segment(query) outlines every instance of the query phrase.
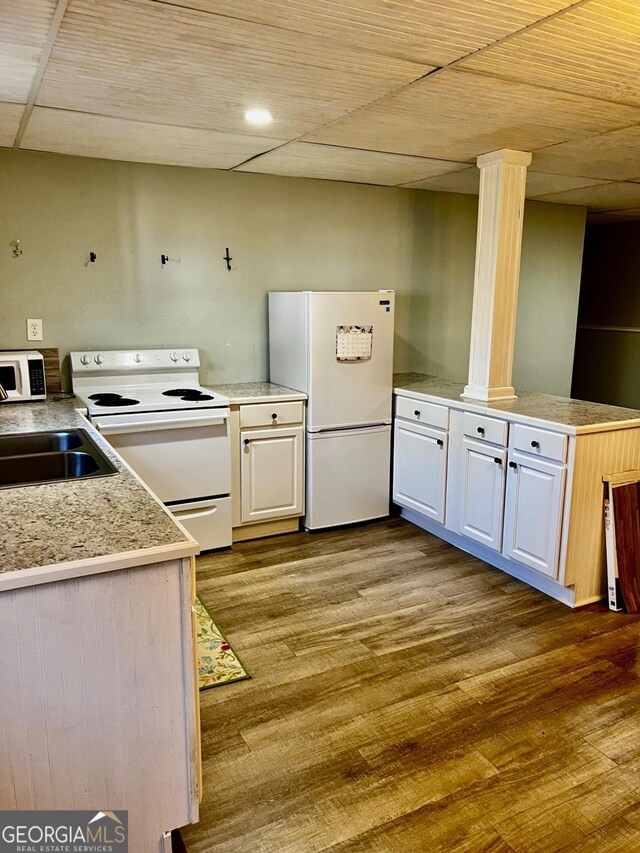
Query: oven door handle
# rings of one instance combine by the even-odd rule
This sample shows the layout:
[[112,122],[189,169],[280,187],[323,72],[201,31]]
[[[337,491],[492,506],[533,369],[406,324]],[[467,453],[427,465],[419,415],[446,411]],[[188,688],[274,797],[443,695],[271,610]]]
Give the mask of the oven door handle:
[[133,433],[166,429],[210,426],[221,425],[225,423],[229,415],[229,410],[223,410],[215,416],[211,415],[196,417],[175,418],[171,419],[167,418],[140,421],[128,419],[92,419],[92,423],[103,435]]

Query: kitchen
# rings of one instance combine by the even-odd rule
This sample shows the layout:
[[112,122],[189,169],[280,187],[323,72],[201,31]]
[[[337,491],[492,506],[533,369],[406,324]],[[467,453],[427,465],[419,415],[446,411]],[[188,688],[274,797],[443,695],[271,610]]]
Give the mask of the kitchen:
[[[59,348],[63,390],[70,391],[80,370],[70,355],[159,352],[198,355],[197,385],[229,401],[229,434],[239,439],[241,407],[265,405],[265,398],[229,396],[232,386],[274,381],[269,355],[268,293],[279,291],[395,291],[393,370],[405,377],[399,397],[447,407],[450,444],[469,368],[478,216],[478,155],[507,148],[535,152],[528,172],[512,380],[519,392],[571,396],[585,226],[612,229],[638,207],[636,157],[622,140],[591,169],[589,157],[612,134],[633,136],[640,110],[610,94],[610,71],[600,66],[590,92],[547,78],[548,101],[536,102],[519,69],[498,79],[479,67],[491,57],[490,48],[473,61],[478,68],[436,75],[460,102],[459,124],[436,97],[424,106],[432,125],[389,107],[395,121],[415,126],[377,140],[365,126],[346,127],[344,139],[293,141],[380,97],[461,56],[548,16],[551,55],[554,30],[581,13],[543,2],[529,12],[497,13],[458,50],[443,17],[401,18],[385,29],[391,48],[361,25],[378,4],[336,24],[330,16],[292,25],[281,3],[276,25],[261,3],[240,4],[231,18],[226,5],[72,1],[9,4],[2,44],[13,45],[0,98],[1,277],[4,294],[0,333],[3,350]],[[556,850],[571,832],[561,822],[572,794],[602,804],[609,781],[630,786],[635,757],[619,751],[616,737],[633,739],[635,618],[594,603],[577,610],[506,574],[482,551],[482,561],[398,516],[375,524],[316,533],[299,532],[300,504],[263,539],[237,522],[232,549],[208,552],[197,559],[197,592],[246,665],[252,679],[200,693],[203,789],[190,750],[171,753],[191,782],[160,818],[163,832],[187,825],[182,834],[187,850],[343,849],[487,849],[541,849],[545,832],[530,828],[538,809],[553,809]],[[169,678],[190,684],[186,601],[194,591],[189,573],[193,541],[164,527],[169,516],[98,436],[98,447],[121,474],[73,484],[72,516],[83,513],[82,488],[98,490],[91,525],[82,524],[83,557],[105,560],[104,579],[126,570],[97,553],[104,530],[97,507],[113,506],[129,525],[111,553],[129,553],[142,527],[127,510],[134,498],[151,536],[143,548],[160,548],[170,566],[150,569],[165,579],[184,624],[169,620],[176,651]],[[3,432],[49,430],[40,411],[64,411],[68,429],[86,428],[74,411],[84,401],[1,404]],[[46,552],[40,565],[72,564],[62,533],[72,528],[54,499],[32,518]],[[596,849],[607,849],[609,831],[632,849],[639,836],[632,816],[618,811],[619,830],[603,815],[588,829],[567,823]],[[224,75],[226,91],[200,84],[190,93],[171,49],[172,29],[191,45],[193,67]],[[623,44],[635,20],[629,4],[590,2],[583,9],[623,22],[611,36]],[[50,494],[61,485],[3,489],[3,528],[34,507],[12,503],[11,493]],[[190,696],[165,708],[196,749],[195,706]],[[548,417],[545,430],[563,436],[554,465],[566,467],[571,444],[588,438]],[[407,373],[450,378],[462,387],[450,393],[405,387]],[[247,94],[270,107],[275,120],[265,128],[247,126],[243,116]],[[119,81],[109,81],[110,50],[121,37],[119,51],[139,50],[139,63],[126,59]],[[276,59],[277,35],[297,57],[306,103],[289,68]],[[18,797],[4,788],[1,808],[47,808],[52,801]],[[140,580],[137,606],[141,614],[159,606],[153,587]],[[124,604],[123,637],[136,620],[124,584],[109,593]],[[229,490],[216,486],[215,496],[239,500],[233,455]],[[86,803],[87,808],[128,808],[110,788],[109,799]],[[41,341],[27,341],[25,322],[35,316],[43,325]],[[505,115],[501,97],[524,112],[518,129]],[[309,411],[303,406],[296,421],[277,426],[299,436]],[[528,770],[533,774],[516,797],[507,784]],[[636,86],[619,50],[618,78]],[[45,603],[46,626],[67,597]],[[250,68],[272,84],[253,93]],[[576,169],[563,168],[563,145],[575,153]],[[418,19],[430,51],[425,54],[412,29]],[[306,391],[293,387],[285,403],[303,403]],[[636,449],[618,470],[640,468]],[[162,390],[194,386],[195,370],[185,384],[171,381]],[[19,562],[15,540],[8,539],[5,554]],[[134,565],[159,567],[151,551]],[[205,41],[234,48],[209,55]],[[467,142],[474,115],[481,142]],[[474,96],[470,104],[457,80],[461,74]],[[509,49],[509,38],[496,48],[496,63]],[[108,495],[126,479],[128,496]],[[356,65],[363,52],[372,62],[364,71]],[[160,640],[149,632],[143,655]],[[468,792],[468,827],[460,819]],[[151,19],[153,50],[144,49]],[[247,48],[251,34],[267,41]],[[140,754],[153,761],[150,741]],[[550,719],[556,733],[541,734]]]

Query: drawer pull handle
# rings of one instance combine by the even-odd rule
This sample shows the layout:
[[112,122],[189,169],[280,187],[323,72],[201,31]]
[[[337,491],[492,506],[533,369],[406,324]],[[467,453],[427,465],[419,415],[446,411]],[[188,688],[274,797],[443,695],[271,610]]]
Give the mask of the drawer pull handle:
[[534,448],[540,448],[540,444],[538,441],[534,440],[532,440],[531,443],[531,447]]
[[477,432],[482,435],[484,435],[485,431],[485,429],[484,428],[479,426],[478,428],[477,426]]
[[244,445],[247,446],[249,445],[250,441],[248,438],[245,438],[244,441]]
[[437,439],[437,444],[439,447],[443,447],[444,445],[444,441],[441,439]]
[[421,411],[419,410],[414,410],[414,414],[416,417],[420,417]]
[[499,465],[503,464],[502,463],[502,459],[498,457],[495,457],[494,460],[495,463]]
[[515,470],[516,468],[517,470],[517,463],[516,463],[512,461],[510,462],[509,463],[509,467]]
[[276,420],[278,416],[277,413],[273,413],[271,416],[273,420]]

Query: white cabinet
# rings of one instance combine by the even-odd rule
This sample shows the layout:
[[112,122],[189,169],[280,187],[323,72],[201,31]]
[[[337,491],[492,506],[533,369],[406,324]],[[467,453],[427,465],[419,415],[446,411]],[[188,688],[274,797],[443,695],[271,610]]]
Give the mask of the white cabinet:
[[461,520],[460,533],[475,540],[492,549],[499,551],[502,543],[502,532],[505,480],[506,450],[475,441],[465,437],[462,442],[463,462],[463,474]]
[[503,553],[507,556],[552,577],[557,578],[565,485],[566,468],[562,465],[533,458],[514,449],[510,455],[508,474]]
[[256,430],[241,430],[241,520],[242,524],[299,515],[303,513],[304,477],[304,429],[300,427],[275,428]]
[[447,447],[448,437],[445,432],[419,424],[396,419],[395,423],[394,444],[393,499],[397,504],[414,510],[440,522],[444,522]]

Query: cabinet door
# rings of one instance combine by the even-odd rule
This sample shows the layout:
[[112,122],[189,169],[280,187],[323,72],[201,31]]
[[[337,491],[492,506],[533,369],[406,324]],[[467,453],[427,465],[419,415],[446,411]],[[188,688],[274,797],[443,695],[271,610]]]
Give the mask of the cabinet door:
[[394,433],[393,499],[395,503],[414,510],[440,522],[444,520],[446,464],[448,435],[440,430],[396,419]]
[[504,554],[509,557],[552,577],[557,578],[564,498],[566,470],[564,466],[531,458],[512,450],[509,463],[505,522]]
[[503,510],[504,502],[506,450],[464,438],[462,443],[464,456],[462,516],[460,533],[473,539],[494,550],[500,550],[502,541]]
[[304,490],[304,431],[302,427],[290,428],[241,431],[241,519],[243,523],[283,517],[301,515],[304,510],[303,498]]

